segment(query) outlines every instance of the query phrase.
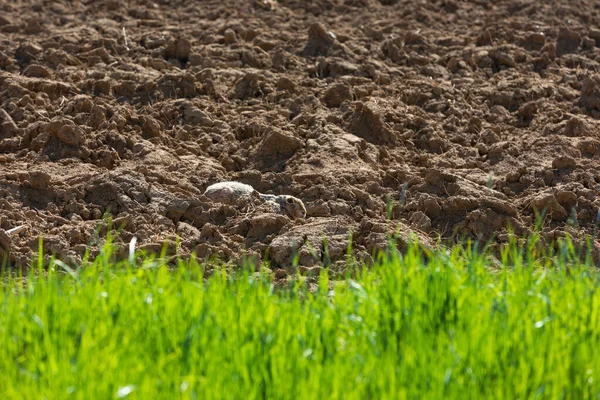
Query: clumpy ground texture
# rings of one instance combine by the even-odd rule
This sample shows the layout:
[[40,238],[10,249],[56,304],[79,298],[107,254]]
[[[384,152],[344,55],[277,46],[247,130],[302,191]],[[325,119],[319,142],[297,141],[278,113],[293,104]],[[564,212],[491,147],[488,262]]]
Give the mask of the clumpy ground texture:
[[[106,230],[96,232],[105,213],[111,213],[123,254],[134,235],[141,250],[158,252],[166,242],[168,253],[237,261],[243,256],[269,259],[273,268],[288,273],[294,259],[309,272],[323,264],[343,264],[349,244],[360,259],[369,260],[374,251],[385,247],[390,233],[396,232],[400,250],[413,235],[426,244],[470,238],[501,243],[508,241],[507,225],[520,236],[534,229],[537,211],[546,210],[541,226],[542,243],[550,243],[568,233],[580,243],[589,234],[596,249],[600,180],[600,9],[595,1],[466,1],[360,0],[62,1],[20,0],[0,3],[0,227],[6,230],[27,223],[28,231],[2,237],[2,253],[21,265],[37,254],[39,236],[44,238],[43,253],[76,264],[88,249],[95,254]],[[253,196],[228,205],[213,201],[202,194],[210,184],[233,180],[245,183],[264,194],[294,196],[305,201],[307,218],[289,219]]]

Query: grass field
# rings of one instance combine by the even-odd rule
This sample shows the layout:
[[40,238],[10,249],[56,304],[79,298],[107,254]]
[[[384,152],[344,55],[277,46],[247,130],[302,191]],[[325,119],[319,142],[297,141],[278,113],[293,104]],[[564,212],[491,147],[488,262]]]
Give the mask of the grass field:
[[556,254],[539,258],[532,245],[507,249],[499,261],[468,246],[433,255],[426,263],[418,250],[352,274],[353,278],[331,283],[323,272],[317,291],[309,291],[300,276],[288,287],[274,287],[267,273],[216,273],[204,281],[202,267],[191,260],[172,272],[156,260],[145,260],[141,265],[111,264],[107,252],[75,273],[53,263],[44,278],[5,277],[0,297],[0,399],[172,399],[250,399],[254,398],[317,399],[437,399],[442,398],[579,399],[600,397],[600,277],[592,268],[572,257],[573,249],[566,245]]

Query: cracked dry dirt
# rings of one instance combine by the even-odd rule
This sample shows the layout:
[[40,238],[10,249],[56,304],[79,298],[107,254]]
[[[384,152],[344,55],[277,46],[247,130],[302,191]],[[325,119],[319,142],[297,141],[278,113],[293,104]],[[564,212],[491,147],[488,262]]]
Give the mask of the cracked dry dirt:
[[[0,228],[7,229],[28,223],[29,231],[2,240],[12,262],[24,264],[36,253],[38,236],[44,237],[44,253],[75,264],[89,247],[94,253],[100,240],[94,233],[107,211],[123,230],[116,236],[124,251],[134,235],[143,250],[159,250],[166,240],[170,252],[236,260],[244,252],[262,258],[268,252],[273,268],[290,266],[295,245],[302,268],[344,261],[350,231],[354,252],[363,259],[386,244],[387,234],[397,229],[401,248],[412,232],[424,242],[465,238],[506,242],[508,224],[520,236],[533,229],[536,209],[547,211],[541,235],[548,243],[568,232],[578,240],[597,233],[600,179],[600,8],[596,1],[541,1],[288,0],[150,1],[136,0],[61,1],[19,0],[0,3]],[[215,204],[201,194],[209,184],[233,179],[250,184],[262,193],[289,194],[304,199],[308,213],[306,220],[293,221],[252,200],[230,205]],[[388,200],[393,204],[391,221],[386,221]],[[328,253],[323,252],[322,237],[327,239]],[[174,245],[177,234],[182,238],[179,249]]]

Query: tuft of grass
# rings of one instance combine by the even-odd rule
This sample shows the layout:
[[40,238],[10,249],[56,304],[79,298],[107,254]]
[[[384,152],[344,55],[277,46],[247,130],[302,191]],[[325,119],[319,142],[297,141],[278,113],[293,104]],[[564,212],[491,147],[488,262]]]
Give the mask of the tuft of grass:
[[0,399],[63,399],[258,398],[289,399],[528,398],[591,398],[600,395],[600,358],[595,355],[600,345],[600,277],[588,260],[582,261],[569,241],[551,257],[538,257],[535,245],[510,243],[499,260],[469,244],[444,252],[424,254],[416,245],[403,255],[394,253],[371,268],[353,268],[352,276],[333,283],[324,268],[314,291],[295,281],[288,287],[276,287],[268,272],[237,271],[234,276],[220,269],[204,280],[204,267],[194,260],[182,261],[171,271],[160,258],[146,258],[136,264],[132,259],[114,263],[109,241],[97,258],[76,271],[55,260],[41,274],[33,268],[26,278],[6,274],[0,288]]

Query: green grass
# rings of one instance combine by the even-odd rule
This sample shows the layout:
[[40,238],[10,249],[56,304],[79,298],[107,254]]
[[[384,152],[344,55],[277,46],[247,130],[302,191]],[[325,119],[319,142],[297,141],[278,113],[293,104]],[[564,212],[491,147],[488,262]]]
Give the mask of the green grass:
[[174,272],[151,258],[138,265],[110,262],[108,251],[75,273],[66,273],[63,264],[51,264],[46,277],[5,278],[0,295],[0,399],[196,399],[243,399],[262,398],[309,399],[437,399],[442,398],[579,399],[600,397],[600,277],[587,263],[576,262],[568,245],[552,257],[537,258],[534,247],[520,249],[513,245],[498,262],[467,247],[433,255],[426,263],[415,248],[403,257],[392,259],[335,283],[322,274],[317,291],[309,292],[299,276],[291,287],[275,288],[268,274],[236,273],[237,277],[219,271],[203,281],[203,269],[194,262],[181,263]]

